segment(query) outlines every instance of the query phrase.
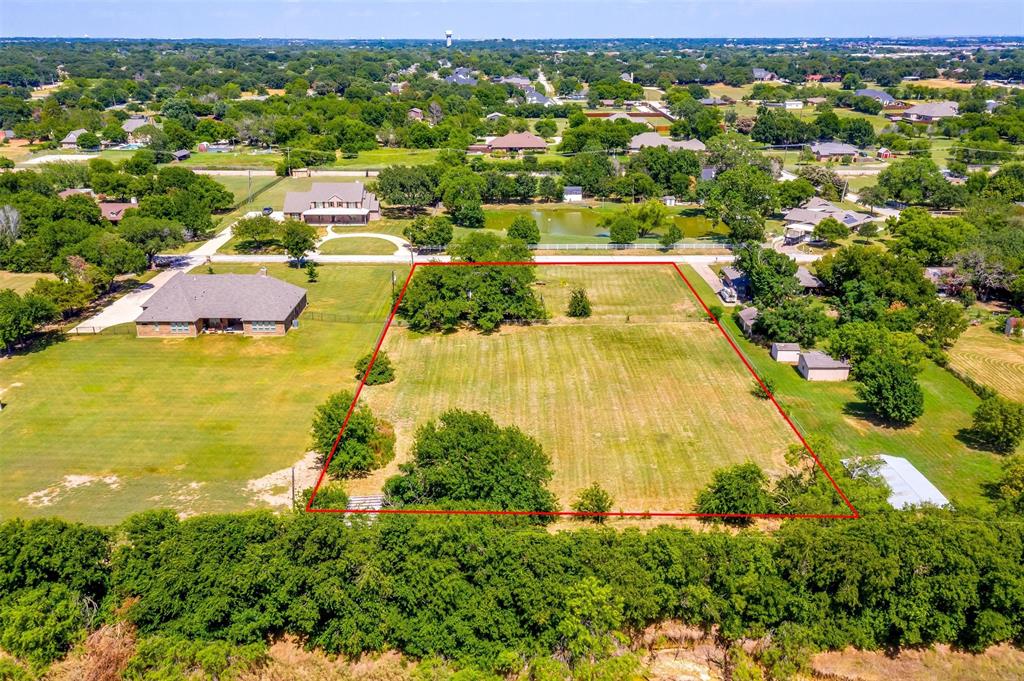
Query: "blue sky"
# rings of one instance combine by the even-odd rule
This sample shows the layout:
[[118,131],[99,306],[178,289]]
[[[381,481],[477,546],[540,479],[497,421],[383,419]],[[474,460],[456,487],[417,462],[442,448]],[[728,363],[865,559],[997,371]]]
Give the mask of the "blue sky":
[[457,38],[658,37],[725,37],[1002,35],[1024,35],[1024,0],[1012,0],[3,0],[0,15],[0,36],[19,36],[209,38],[433,38],[452,28]]

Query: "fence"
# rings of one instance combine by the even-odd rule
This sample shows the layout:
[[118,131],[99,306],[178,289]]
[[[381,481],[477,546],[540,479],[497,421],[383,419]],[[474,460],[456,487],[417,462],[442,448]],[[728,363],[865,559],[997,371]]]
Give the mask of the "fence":
[[[644,250],[666,250],[661,244],[651,243],[613,244],[609,243],[589,244],[559,244],[540,243],[528,245],[531,250],[604,250],[611,251]],[[685,242],[674,244],[669,250],[731,250],[731,245],[726,243],[710,242]]]
[[87,326],[78,326],[65,330],[64,333],[68,335],[135,335],[135,329],[134,324],[129,323],[127,324],[121,324],[107,327]]

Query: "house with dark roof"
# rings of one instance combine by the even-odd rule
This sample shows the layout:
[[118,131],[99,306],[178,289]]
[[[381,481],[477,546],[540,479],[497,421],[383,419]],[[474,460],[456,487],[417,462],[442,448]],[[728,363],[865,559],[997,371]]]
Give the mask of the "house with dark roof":
[[892,95],[884,91],[876,89],[865,88],[856,90],[854,94],[860,97],[868,97],[878,102],[884,106],[894,105],[897,101]]
[[685,140],[674,140],[670,137],[664,136],[656,132],[646,132],[635,135],[631,140],[629,146],[629,152],[635,153],[646,147],[664,147],[671,151],[675,150],[684,149],[697,152],[706,150],[704,143],[697,139]]
[[76,149],[78,146],[78,139],[80,135],[88,131],[85,129],[76,129],[68,133],[60,142],[60,149]]
[[185,149],[181,149],[173,152],[172,153],[173,160],[179,162],[187,159],[191,156],[191,152]]
[[724,286],[733,290],[741,298],[746,298],[748,293],[749,283],[749,279],[745,273],[738,268],[732,265],[725,265],[721,271],[721,278]]
[[841,160],[845,158],[851,159],[856,159],[860,151],[854,146],[846,143],[832,142],[815,142],[809,145],[817,161],[826,161]]
[[563,190],[563,202],[583,202],[583,191],[581,186],[565,186]]
[[150,142],[148,135],[138,133],[139,128],[150,125],[151,121],[145,117],[141,116],[133,116],[123,121],[120,128],[126,133],[128,142],[137,144]]
[[459,67],[453,70],[452,75],[446,77],[445,80],[447,83],[459,85],[473,86],[477,85],[477,80],[469,69],[465,67]]
[[823,286],[822,282],[804,266],[800,265],[797,269],[795,276],[798,282],[805,292],[814,292]]
[[487,143],[490,151],[494,151],[498,150],[511,152],[528,151],[545,151],[548,147],[544,139],[532,133],[527,132],[509,133],[509,134],[494,138]]
[[851,367],[847,362],[835,359],[820,351],[801,352],[798,364],[798,371],[807,381],[844,381],[848,379]]
[[263,274],[255,275],[224,274],[218,275],[193,275],[177,273],[142,304],[143,310],[136,322],[137,337],[194,337],[202,333],[218,332],[237,333],[254,336],[273,335],[284,335],[307,304],[305,289]]
[[312,225],[327,224],[365,224],[380,217],[380,206],[377,197],[366,189],[362,182],[335,182],[331,183],[314,183],[308,192],[288,192],[285,197],[283,212],[285,217],[302,221]]
[[740,327],[744,334],[749,338],[753,333],[754,325],[759,315],[759,310],[755,307],[748,307],[736,313],[737,318]]
[[801,232],[807,234],[813,232],[813,227],[826,218],[831,217],[835,219],[852,230],[874,219],[871,215],[843,209],[819,197],[814,197],[800,207],[789,210],[783,216],[788,231],[796,233]]

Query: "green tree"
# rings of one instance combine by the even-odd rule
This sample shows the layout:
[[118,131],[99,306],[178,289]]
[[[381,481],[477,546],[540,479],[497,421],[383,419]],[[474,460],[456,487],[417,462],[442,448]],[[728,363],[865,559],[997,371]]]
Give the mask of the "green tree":
[[570,295],[570,299],[567,311],[567,316],[575,318],[585,318],[591,316],[591,306],[586,289],[582,288],[574,288]]
[[[579,491],[571,506],[572,510],[578,513],[591,514],[606,514],[610,512],[613,506],[613,500],[610,494],[596,482]],[[589,516],[577,516],[602,525],[608,516],[602,515],[593,515]]]
[[731,514],[754,515],[776,513],[777,508],[768,491],[768,479],[762,470],[755,463],[746,463],[716,470],[711,483],[699,493],[696,504],[696,512],[704,514],[726,515],[722,519],[724,523],[742,526],[751,524],[752,520],[748,517],[730,517]]
[[994,486],[993,495],[1003,509],[1010,513],[1024,515],[1024,454],[1008,456],[1002,466],[1001,474]]
[[814,238],[831,243],[835,243],[849,236],[850,230],[833,217],[829,216],[820,221],[814,228],[813,234]]
[[[557,509],[556,499],[546,486],[552,476],[550,459],[538,443],[514,426],[499,427],[487,413],[453,410],[445,413],[436,421],[430,421],[418,430],[412,447],[409,463],[399,465],[401,475],[389,479],[384,487],[387,496],[401,505],[445,504],[518,511],[549,512]],[[550,522],[551,516],[539,516],[537,522]]]
[[548,118],[544,118],[537,121],[534,125],[534,129],[537,135],[545,138],[549,138],[553,136],[557,133],[557,125],[553,119]]
[[317,265],[314,261],[307,261],[305,269],[307,277],[307,281],[310,283],[314,283],[317,282],[319,277]]
[[540,230],[535,220],[527,214],[518,214],[513,220],[508,230],[507,236],[512,239],[517,239],[525,242],[529,244],[535,244],[539,242],[540,238]]
[[316,408],[311,430],[313,442],[312,448],[320,457],[321,463],[327,460],[337,440],[338,446],[328,468],[328,473],[335,478],[361,477],[389,462],[394,455],[394,434],[390,424],[376,418],[368,407],[363,405],[349,411],[354,399],[350,391],[342,391],[333,394],[321,405]]
[[1024,405],[1010,401],[997,395],[982,401],[975,411],[972,433],[977,439],[998,452],[1011,455],[1024,439]]
[[418,208],[430,205],[437,200],[439,191],[438,184],[439,180],[437,170],[430,166],[387,166],[379,172],[372,189],[388,205]]
[[313,250],[315,246],[317,233],[316,228],[298,220],[287,219],[277,228],[280,235],[278,240],[290,258],[300,262],[304,259],[307,252]]
[[548,175],[546,175],[540,178],[538,185],[538,196],[547,201],[560,201],[563,197],[563,189],[555,178]]
[[185,230],[181,224],[171,220],[138,216],[129,216],[121,220],[117,227],[120,234],[127,242],[135,245],[146,255],[148,264],[152,267],[155,256],[162,251],[179,246],[185,242]]
[[614,652],[616,640],[614,633],[623,621],[623,603],[611,587],[603,584],[592,576],[587,576],[569,588],[565,596],[565,613],[557,627],[561,647],[571,666],[595,662],[609,657]]
[[14,601],[0,607],[0,645],[3,649],[36,665],[42,666],[55,661],[64,655],[72,645],[84,639],[86,622],[77,595],[66,586],[59,583],[48,583],[20,593]]
[[626,244],[633,243],[639,236],[639,230],[636,219],[630,214],[625,212],[620,212],[608,217],[601,218],[601,225],[609,229],[609,235],[610,239],[613,244]]
[[803,297],[785,299],[778,305],[771,308],[761,309],[755,323],[755,331],[770,342],[783,342],[798,343],[805,347],[813,347],[818,339],[827,335],[832,328],[834,322],[828,317],[826,309],[820,302]]
[[[395,377],[394,368],[386,352],[382,350],[378,354],[373,364],[373,368],[366,377],[365,385],[376,385],[385,384],[393,381]],[[357,380],[361,380],[368,368],[373,357],[373,352],[366,354],[357,361],[355,365]]]
[[860,383],[857,388],[857,394],[877,415],[890,422],[901,425],[910,425],[923,413],[924,403],[923,392],[916,378],[916,372],[911,368],[883,357],[874,356],[866,359],[860,365],[857,372],[857,378]]
[[99,148],[101,141],[95,133],[89,132],[82,132],[77,139],[77,144],[80,149],[95,149]]
[[669,250],[682,239],[683,235],[682,230],[672,221],[663,231],[659,238],[659,243],[665,250]]
[[733,168],[719,174],[712,184],[705,201],[705,209],[707,216],[715,222],[723,222],[730,228],[730,237],[734,243],[742,243],[751,241],[760,242],[764,237],[764,218],[776,210],[778,201],[773,180],[769,174],[754,166],[745,165]]
[[454,232],[451,220],[446,216],[435,216],[431,217],[420,215],[404,228],[403,235],[415,246],[424,246],[445,248],[452,242]]
[[269,216],[260,215],[255,217],[239,219],[232,228],[233,235],[239,240],[240,247],[245,250],[258,250],[266,247],[276,242],[280,227],[279,223]]

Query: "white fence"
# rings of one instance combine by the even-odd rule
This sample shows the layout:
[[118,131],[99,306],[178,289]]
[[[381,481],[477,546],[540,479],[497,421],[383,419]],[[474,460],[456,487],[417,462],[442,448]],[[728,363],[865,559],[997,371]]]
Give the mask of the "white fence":
[[[604,250],[610,251],[631,250],[666,250],[660,244],[650,243],[615,244],[607,243],[585,244],[559,244],[540,243],[528,245],[531,250]],[[731,250],[731,245],[726,243],[708,242],[685,242],[674,244],[669,250]]]

